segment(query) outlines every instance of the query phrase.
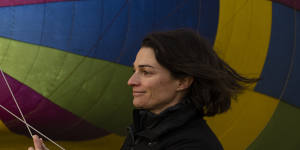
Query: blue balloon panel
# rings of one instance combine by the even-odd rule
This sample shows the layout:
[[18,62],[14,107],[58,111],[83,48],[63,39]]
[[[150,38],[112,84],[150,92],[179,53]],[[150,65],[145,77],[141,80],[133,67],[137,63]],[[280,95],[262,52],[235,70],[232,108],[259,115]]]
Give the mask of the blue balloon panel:
[[299,90],[300,88],[300,84],[299,86],[300,80],[300,36],[300,12],[299,11],[295,12],[296,19],[295,22],[297,26],[296,25],[296,30],[295,35],[296,39],[294,39],[294,43],[295,42],[292,56],[291,61],[290,75],[288,79],[288,84],[287,82],[286,90],[283,96],[283,99],[289,103],[297,106],[300,107],[300,98],[299,100],[300,94]]
[[188,0],[184,1],[180,0],[118,0],[80,0],[82,1],[61,2],[10,7],[0,7],[0,36],[16,40],[54,48],[74,53],[85,56],[101,59],[126,65],[132,65],[135,55],[139,48],[142,39],[148,33],[154,31],[166,30],[180,28],[192,28],[198,31],[209,39],[213,43],[216,35],[218,22],[219,4],[218,0],[203,1],[195,0]]
[[296,56],[296,52],[299,51],[298,41],[300,40],[295,37],[300,34],[300,30],[298,28],[300,24],[295,21],[300,19],[299,13],[288,7],[277,3],[273,3],[272,6],[273,15],[272,20],[272,25],[271,38],[268,53],[263,70],[261,76],[262,80],[258,83],[255,89],[256,91],[278,98],[296,106],[300,106],[300,101],[296,97],[300,95],[296,90],[299,85],[296,85],[296,80],[299,84],[299,79],[300,75],[299,70],[294,68],[300,65],[299,56]]

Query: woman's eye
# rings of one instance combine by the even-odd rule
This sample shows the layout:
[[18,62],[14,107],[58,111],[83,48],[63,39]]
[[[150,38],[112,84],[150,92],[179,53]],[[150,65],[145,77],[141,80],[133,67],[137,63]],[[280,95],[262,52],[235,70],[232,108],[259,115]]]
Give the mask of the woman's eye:
[[143,74],[146,75],[150,74],[150,72],[146,71],[142,71]]

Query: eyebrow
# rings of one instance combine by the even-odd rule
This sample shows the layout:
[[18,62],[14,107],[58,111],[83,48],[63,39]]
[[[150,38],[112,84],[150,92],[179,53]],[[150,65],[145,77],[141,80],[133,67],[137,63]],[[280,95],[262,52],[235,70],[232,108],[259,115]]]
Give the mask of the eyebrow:
[[143,68],[147,67],[154,68],[154,67],[150,65],[145,64],[143,65],[138,65],[138,68]]
[[149,65],[138,65],[139,68],[150,67],[151,68],[155,68],[153,66]]

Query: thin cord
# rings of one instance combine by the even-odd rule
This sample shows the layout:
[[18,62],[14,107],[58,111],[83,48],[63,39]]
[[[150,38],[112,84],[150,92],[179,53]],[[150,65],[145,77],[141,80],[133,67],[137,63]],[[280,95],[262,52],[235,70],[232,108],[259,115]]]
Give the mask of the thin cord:
[[6,108],[0,104],[1,109],[2,108],[13,116],[17,119],[25,124],[26,124],[26,126],[31,128],[31,129],[35,131],[42,136],[54,144],[60,148],[60,149],[65,150],[63,147],[56,143],[45,135],[36,129],[26,122],[21,119],[13,113],[11,112]]
[[290,60],[290,64],[286,80],[285,81],[284,85],[279,97],[279,100],[282,100],[283,95],[284,96],[286,89],[288,85],[288,83],[290,79],[290,77],[292,73],[295,59],[296,51],[297,41],[296,43],[297,39],[297,31],[296,33],[297,27],[297,19],[296,14],[297,16],[297,11],[298,10],[294,9],[294,39],[293,44],[292,55]]
[[[14,101],[19,111],[19,112],[21,115],[24,121],[25,123],[26,121],[26,120],[21,110],[15,97],[11,89],[10,85],[9,85],[5,76],[3,72],[1,66],[0,68],[1,73],[3,77],[3,79],[4,79],[7,86]],[[31,131],[29,127],[28,128],[27,124],[26,122],[26,126],[32,138],[32,136],[33,136]]]
[[8,82],[0,66],[0,70],[4,80],[5,80],[5,82],[10,92],[11,96],[12,96],[23,119],[23,120],[21,119],[13,113],[11,112],[6,108],[0,104],[0,107],[7,111],[9,113],[16,118],[25,124],[32,138],[33,135],[30,129],[30,128],[32,129],[44,137],[63,150],[65,150],[64,148],[56,143],[45,135],[27,123],[25,118],[21,110],[13,93],[9,84],[8,83]]

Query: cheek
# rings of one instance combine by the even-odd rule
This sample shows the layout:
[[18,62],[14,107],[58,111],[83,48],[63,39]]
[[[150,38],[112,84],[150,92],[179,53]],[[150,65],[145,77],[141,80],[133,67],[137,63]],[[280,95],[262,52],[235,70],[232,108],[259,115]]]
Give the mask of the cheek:
[[160,80],[157,82],[152,82],[152,86],[148,89],[150,89],[150,95],[152,99],[157,99],[162,100],[170,98],[174,96],[175,94],[176,89],[176,85],[173,80],[169,80],[165,79],[167,80]]
[[158,102],[161,96],[162,93],[163,95],[163,90],[164,82],[162,82],[156,79],[151,79],[153,80],[147,80],[143,82],[142,83],[142,89],[146,91],[145,95],[139,97],[135,97],[134,100],[133,104],[136,106],[138,105],[140,106],[144,106],[146,107],[154,104]]
[[140,108],[144,108],[148,109],[168,102],[173,99],[176,93],[175,92],[175,85],[176,85],[174,81],[169,79],[163,79],[153,78],[155,79],[143,81],[141,85],[142,87],[146,92],[146,94],[142,96],[136,97],[134,97],[133,104],[136,107]]

